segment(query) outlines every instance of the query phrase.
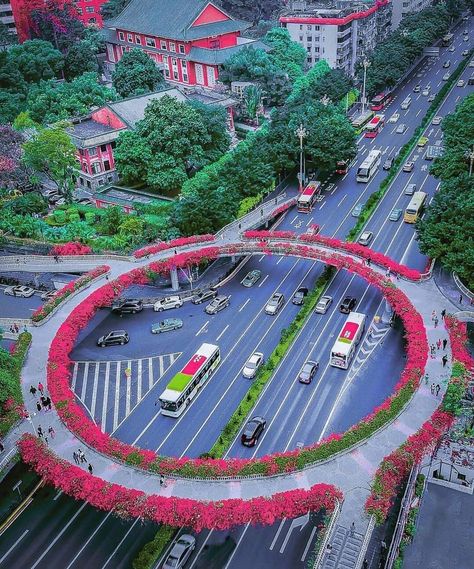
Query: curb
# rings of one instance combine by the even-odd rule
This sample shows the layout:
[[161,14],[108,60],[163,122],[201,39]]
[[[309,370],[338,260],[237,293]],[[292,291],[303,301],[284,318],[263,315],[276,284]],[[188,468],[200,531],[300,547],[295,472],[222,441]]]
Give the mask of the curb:
[[43,486],[45,485],[44,481],[41,479],[27,497],[23,501],[5,521],[0,526],[0,536],[10,527],[29,505],[32,502],[34,494]]

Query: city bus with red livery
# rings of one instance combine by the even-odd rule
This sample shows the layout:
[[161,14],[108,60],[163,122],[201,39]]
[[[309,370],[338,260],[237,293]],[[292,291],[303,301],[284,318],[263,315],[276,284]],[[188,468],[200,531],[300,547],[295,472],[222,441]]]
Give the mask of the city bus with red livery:
[[330,364],[332,366],[347,370],[355,354],[357,346],[362,338],[365,329],[366,315],[361,313],[351,312],[348,317],[331,351]]
[[341,161],[337,161],[335,173],[338,174],[343,175],[347,174],[349,165],[349,160],[339,160]]
[[297,200],[297,210],[300,212],[307,213],[311,212],[315,201],[317,201],[317,197],[320,195],[321,189],[321,182],[317,181],[311,181],[304,189],[299,196]]
[[371,100],[370,109],[373,111],[378,111],[384,109],[387,105],[392,99],[392,97],[391,93],[385,93],[385,92],[377,95]]
[[375,138],[381,130],[384,125],[384,121],[385,119],[384,115],[376,114],[371,120],[365,127],[365,137],[371,138]]
[[161,414],[172,417],[179,417],[191,402],[200,389],[209,378],[218,366],[220,362],[220,351],[218,346],[207,343],[203,343],[197,351],[187,363],[183,369],[173,377],[159,398],[161,409]]

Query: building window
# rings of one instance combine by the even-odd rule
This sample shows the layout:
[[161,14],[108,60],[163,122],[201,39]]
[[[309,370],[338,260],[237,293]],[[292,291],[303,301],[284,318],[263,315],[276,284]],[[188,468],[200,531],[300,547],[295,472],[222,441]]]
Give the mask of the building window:
[[76,9],[78,13],[78,14],[82,15],[83,14],[83,10],[80,8],[76,8]]
[[87,181],[87,188],[90,189],[91,189],[91,183],[88,179]]
[[312,26],[311,25],[307,25],[307,30],[310,31],[312,30]]
[[185,73],[183,73],[183,82],[187,82],[186,83],[190,80],[188,80],[188,75]]
[[156,47],[156,43],[154,38],[146,37],[145,40],[146,45],[149,47]]
[[104,179],[99,179],[98,181],[98,185],[100,186],[104,185]]
[[160,48],[163,50],[167,50],[167,44],[165,40],[161,40],[160,43]]
[[97,149],[96,147],[92,147],[88,149],[88,152],[89,156],[96,156],[97,154]]
[[127,35],[128,42],[134,43],[133,42],[133,35],[129,33]]
[[102,171],[101,166],[99,162],[94,162],[93,164],[92,162],[91,169],[93,174],[97,174],[101,172]]
[[81,177],[79,177],[79,183],[82,187],[84,184],[84,179]]
[[307,61],[310,65],[312,62],[312,57],[308,57],[307,60]]
[[177,71],[173,71],[173,76],[174,80],[179,80],[179,76]]
[[312,42],[313,39],[312,36],[307,36],[307,42]]
[[181,62],[181,67],[183,71],[186,70],[187,70],[187,62],[184,60],[180,60]]
[[215,71],[214,67],[207,67],[207,81],[209,86],[214,86],[216,82],[215,75]]
[[204,83],[204,81],[203,68],[201,64],[196,64],[195,67],[196,78],[196,82],[201,85],[205,84]]
[[113,180],[113,176],[107,176],[107,180],[110,184]]
[[311,46],[307,46],[307,51],[310,52],[311,52]]
[[141,45],[141,37],[137,35],[136,34],[135,39],[136,44]]
[[212,49],[218,49],[220,46],[220,40],[218,39],[211,39],[209,42],[209,47]]
[[88,23],[96,23],[96,19],[97,18],[93,17],[88,19]]
[[107,145],[103,144],[105,145],[101,145],[101,152],[103,153],[107,152]]
[[302,42],[303,42],[303,35],[300,35],[299,37],[299,41]]
[[303,25],[300,24],[299,28],[302,32],[303,28]]
[[183,44],[179,44],[179,53],[184,54],[185,54],[185,46]]
[[93,13],[94,11],[94,7],[92,6],[87,6],[86,8],[86,12],[89,13]]
[[170,78],[170,71],[167,67],[165,70],[165,76],[166,78]]
[[172,52],[176,52],[176,44],[174,42],[170,42],[169,46],[169,50]]

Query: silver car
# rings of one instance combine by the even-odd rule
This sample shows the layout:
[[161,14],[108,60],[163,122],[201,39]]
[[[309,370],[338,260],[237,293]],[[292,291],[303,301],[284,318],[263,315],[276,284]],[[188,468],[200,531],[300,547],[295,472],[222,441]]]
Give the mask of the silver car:
[[178,539],[173,546],[161,569],[182,569],[196,547],[196,540],[193,535],[183,534]]
[[262,364],[264,360],[264,354],[259,352],[254,352],[250,358],[247,361],[242,371],[244,378],[250,379],[254,378],[259,368]]
[[267,303],[265,307],[265,313],[269,315],[276,315],[284,304],[284,298],[283,294],[279,293],[274,293],[271,298]]
[[361,245],[368,246],[372,240],[373,236],[373,232],[369,231],[364,231],[360,236],[357,242]]
[[329,295],[325,295],[319,300],[315,308],[315,312],[321,314],[325,314],[332,303],[333,302],[333,298]]
[[161,311],[180,307],[183,305],[183,301],[177,294],[172,296],[166,297],[157,301],[154,305],[154,311]]
[[11,286],[4,289],[4,294],[10,296],[28,298],[34,295],[34,289],[30,287],[22,285],[18,285],[14,286]]

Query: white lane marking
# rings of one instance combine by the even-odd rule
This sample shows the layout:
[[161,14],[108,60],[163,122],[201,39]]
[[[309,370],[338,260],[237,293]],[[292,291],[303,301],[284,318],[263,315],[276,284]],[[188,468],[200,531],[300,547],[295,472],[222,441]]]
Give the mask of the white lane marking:
[[114,556],[125,540],[138,522],[139,522],[140,518],[137,518],[116,547],[104,564],[101,569],[103,569],[107,566],[110,561]]
[[79,366],[78,362],[75,362],[74,364],[72,380],[72,391],[75,391],[76,381],[77,381],[78,367]]
[[100,424],[102,429],[105,433],[106,425],[107,413],[108,395],[110,379],[110,362],[108,361],[106,362],[105,377],[105,381],[103,397],[102,412]]
[[258,286],[259,288],[264,284],[267,279],[268,279],[269,276],[268,273],[260,283]]
[[94,537],[100,529],[110,516],[112,512],[109,512],[100,523],[81,548],[77,553],[69,564],[66,568],[66,569],[70,569],[81,554]]
[[294,529],[299,528],[300,533],[309,521],[309,511],[304,515],[296,518],[292,520],[288,531],[286,535],[282,545],[279,551],[283,554],[290,539],[292,533]]
[[316,531],[317,530],[316,526],[314,526],[311,533],[307,543],[304,550],[303,554],[301,558],[301,560],[303,563],[307,555]]
[[85,396],[87,385],[88,374],[89,368],[89,362],[86,362],[84,367],[83,382],[81,392],[80,400],[83,402],[85,401]]
[[346,195],[344,195],[338,204],[338,208],[340,206],[347,197],[347,193]]
[[135,445],[138,441],[152,424],[155,420],[161,413],[161,409],[160,408],[150,420],[143,430],[139,433],[137,437],[132,443],[132,445]]
[[250,526],[250,522],[246,524],[245,528],[234,549],[226,564],[223,569],[228,569],[245,535],[247,531]]
[[0,559],[0,564],[4,561],[13,550],[26,535],[29,531],[29,529],[26,529],[23,533],[15,542],[10,548]]
[[287,518],[285,516],[281,521],[277,531],[273,540],[269,548],[271,550],[273,550],[275,546],[279,536],[282,530]]
[[250,301],[250,298],[248,298],[243,305],[239,308],[238,312],[241,312],[246,306]]
[[259,264],[266,256],[265,254],[261,256],[258,260]]
[[229,327],[229,325],[226,325],[226,326],[218,336],[216,339],[216,341],[219,341],[223,335],[227,330]]
[[323,202],[319,208],[320,211],[323,207],[324,207],[326,202]]
[[153,359],[149,357],[148,374],[149,386],[149,390],[150,392],[153,386]]
[[142,359],[138,359],[137,372],[137,382],[138,380],[137,389],[137,403],[141,401],[142,395],[142,382],[143,378],[142,367]]
[[98,382],[100,367],[100,362],[97,362],[96,364],[94,376],[93,391],[92,395],[91,410],[91,415],[94,420],[95,416],[97,397]]
[[126,416],[127,418],[130,413],[131,393],[132,376],[131,371],[132,367],[132,363],[129,359],[128,364],[128,368],[130,371],[130,375],[126,376],[127,377],[126,384],[126,403],[125,418]]
[[307,223],[306,222],[306,227],[307,227],[313,222],[314,218],[315,217],[311,217]]
[[296,220],[298,217],[297,213],[294,218],[290,221],[290,224],[293,224]]
[[55,538],[43,552],[41,555],[31,567],[30,569],[35,569],[41,562],[51,549],[61,537],[64,533],[74,521],[77,517],[88,504],[89,503],[85,502],[83,504],[69,521],[58,534]]
[[200,335],[201,333],[205,331],[205,329],[209,323],[209,319],[208,322],[207,320],[195,335],[196,336]]
[[400,261],[400,264],[405,264],[405,259],[409,252],[411,246],[416,236],[416,232],[415,231],[407,247],[406,248],[405,252]]
[[420,113],[421,113],[423,109],[421,109],[416,113],[416,117],[418,117]]
[[280,257],[276,264],[278,265],[284,258],[284,256],[280,256]]
[[53,501],[56,501],[62,494],[62,490],[59,490],[53,498]]
[[116,374],[115,397],[114,410],[113,427],[114,432],[117,428],[118,422],[119,403],[120,387],[121,364],[121,363],[117,361],[116,366]]

